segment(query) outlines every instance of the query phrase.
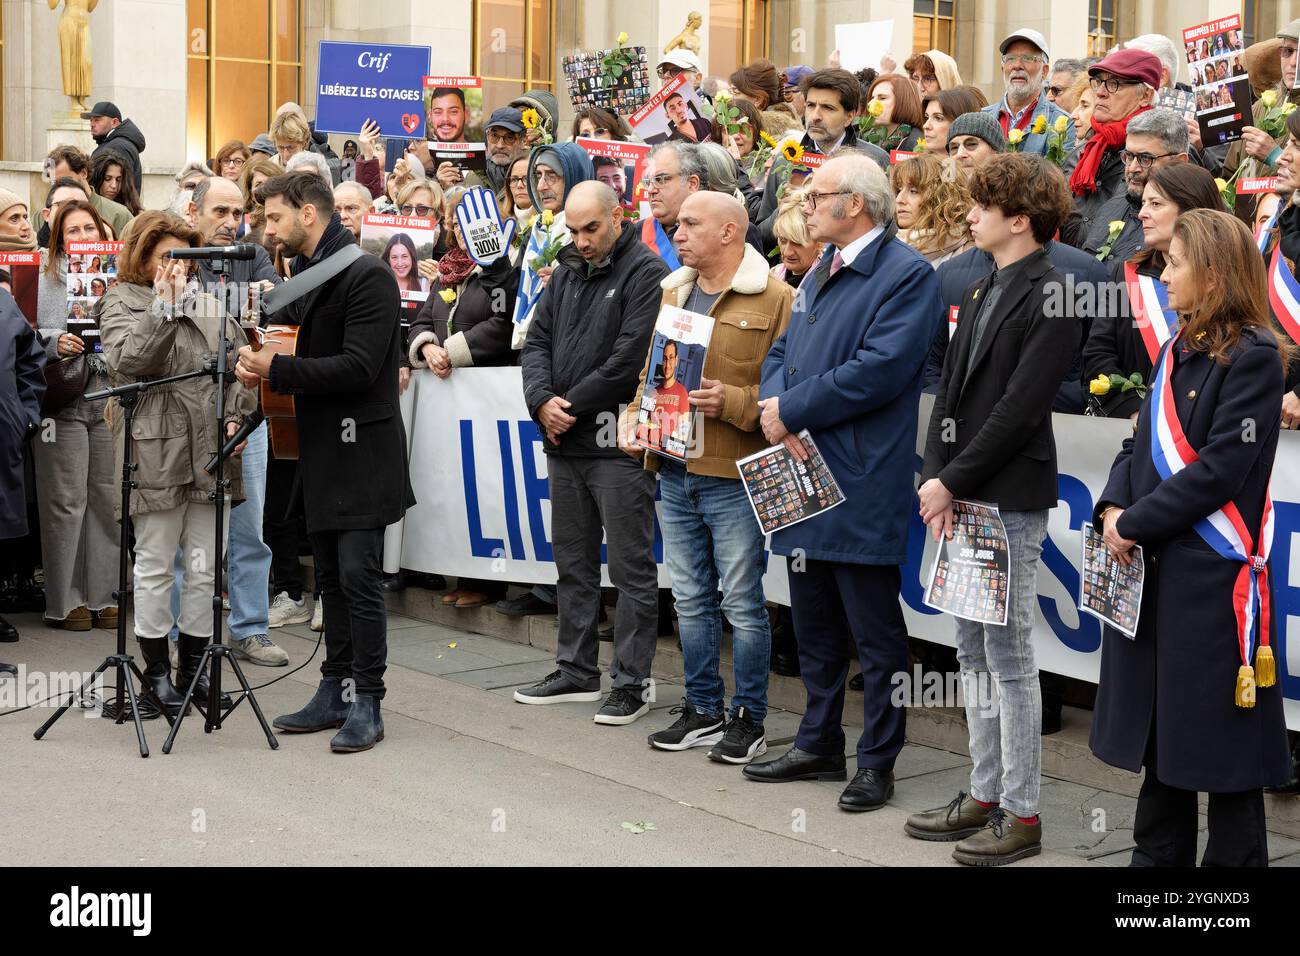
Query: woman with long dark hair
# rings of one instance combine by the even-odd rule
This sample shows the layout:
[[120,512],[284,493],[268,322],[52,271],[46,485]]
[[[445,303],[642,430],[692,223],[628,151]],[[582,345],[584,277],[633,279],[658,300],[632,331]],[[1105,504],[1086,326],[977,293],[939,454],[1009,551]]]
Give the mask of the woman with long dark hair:
[[575,114],[572,126],[572,135],[574,139],[580,137],[621,141],[631,140],[631,132],[625,121],[616,114],[595,106],[588,106],[578,110]]
[[90,185],[99,195],[125,206],[133,216],[139,215],[143,207],[134,179],[122,162],[111,153],[100,153],[91,159],[89,177]]
[[[117,627],[115,594],[120,539],[112,510],[117,491],[110,432],[103,418],[104,404],[79,397],[47,416],[54,426],[32,443],[38,494],[46,598],[45,625],[75,631]],[[104,357],[94,352],[92,344],[68,329],[69,311],[67,307],[68,265],[67,247],[70,242],[103,241],[109,232],[91,203],[72,198],[61,203],[53,219],[38,288],[38,324],[50,362],[84,363],[90,367],[85,392],[109,386]]]
[[410,236],[404,233],[397,233],[391,237],[381,256],[392,271],[402,292],[427,293],[427,283],[419,274],[416,247]]
[[1142,224],[1144,249],[1127,260],[1112,264],[1112,281],[1124,287],[1122,308],[1097,309],[1083,353],[1085,382],[1089,386],[1091,411],[1107,417],[1137,417],[1145,389],[1124,390],[1090,384],[1116,373],[1127,379],[1138,373],[1146,386],[1150,382],[1155,346],[1168,336],[1155,323],[1164,321],[1159,306],[1163,289],[1160,277],[1168,264],[1166,258],[1177,221],[1182,214],[1197,209],[1227,212],[1213,176],[1201,167],[1188,163],[1176,163],[1153,170],[1144,189],[1139,219]]
[[1133,866],[1194,866],[1199,826],[1198,793],[1208,793],[1209,838],[1201,865],[1266,866],[1268,859],[1262,788],[1285,781],[1290,769],[1282,699],[1272,647],[1278,618],[1270,612],[1269,556],[1272,534],[1269,485],[1279,434],[1278,398],[1294,347],[1274,334],[1268,315],[1265,266],[1248,228],[1229,213],[1199,209],[1182,213],[1174,226],[1161,278],[1178,325],[1162,351],[1134,436],[1125,441],[1092,518],[1113,560],[1128,565],[1136,545],[1143,547],[1145,577],[1136,637],[1131,639],[1106,626],[1090,746],[1100,760],[1129,771],[1145,770],[1134,822]]

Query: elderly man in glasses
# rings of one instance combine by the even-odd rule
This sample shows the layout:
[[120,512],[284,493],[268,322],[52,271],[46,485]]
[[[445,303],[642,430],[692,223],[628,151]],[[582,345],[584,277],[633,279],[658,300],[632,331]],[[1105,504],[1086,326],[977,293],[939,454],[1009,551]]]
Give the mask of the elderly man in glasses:
[[683,73],[687,74],[688,80],[693,88],[699,91],[703,77],[703,69],[700,60],[693,52],[683,49],[676,49],[664,56],[657,66],[656,72],[662,86],[668,84],[678,75]]
[[[1164,165],[1189,161],[1189,138],[1186,123],[1181,113],[1166,109],[1152,109],[1134,117],[1128,124],[1125,147],[1119,155],[1123,163],[1126,191],[1100,207],[1085,241],[1083,249],[1104,262],[1122,262],[1143,248],[1143,231],[1138,216],[1142,206],[1143,191],[1152,171]],[[1112,240],[1110,236],[1112,222],[1124,222],[1123,230]]]
[[1151,109],[1152,100],[1161,82],[1162,64],[1156,55],[1137,49],[1123,49],[1109,54],[1089,68],[1090,83],[1095,101],[1092,122],[1094,133],[1075,155],[1069,182],[1086,236],[1098,223],[1104,228],[1105,222],[1100,220],[1100,211],[1110,200],[1122,194],[1125,188],[1125,165],[1120,153],[1126,148],[1128,124],[1138,115]]
[[1043,93],[1050,70],[1047,42],[1041,33],[1025,28],[1013,32],[1002,41],[1000,49],[1005,92],[1001,100],[984,108],[984,112],[991,114],[998,120],[1004,139],[1013,143],[1012,130],[1018,130],[1023,137],[1016,151],[1047,155],[1050,134],[1059,120],[1064,120],[1067,152],[1074,148],[1074,131],[1066,113]]

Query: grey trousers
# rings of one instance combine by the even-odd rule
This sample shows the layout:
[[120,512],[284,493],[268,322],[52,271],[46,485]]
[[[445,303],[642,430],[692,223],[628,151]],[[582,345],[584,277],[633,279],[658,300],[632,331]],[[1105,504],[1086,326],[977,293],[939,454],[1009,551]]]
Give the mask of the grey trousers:
[[[96,612],[115,605],[113,594],[118,582],[119,526],[114,517],[113,503],[120,486],[114,469],[112,433],[103,419],[104,403],[78,399],[46,420],[32,442],[41,530],[47,620],[61,620],[79,606]],[[87,390],[108,386],[106,377],[93,375]]]
[[554,559],[558,570],[558,625],[557,666],[567,676],[587,689],[600,689],[598,618],[600,598],[602,532],[606,540],[610,580],[620,593],[610,674],[615,687],[644,687],[648,681],[657,639],[658,601],[657,571],[654,557],[655,477],[632,458],[579,458],[547,455]]

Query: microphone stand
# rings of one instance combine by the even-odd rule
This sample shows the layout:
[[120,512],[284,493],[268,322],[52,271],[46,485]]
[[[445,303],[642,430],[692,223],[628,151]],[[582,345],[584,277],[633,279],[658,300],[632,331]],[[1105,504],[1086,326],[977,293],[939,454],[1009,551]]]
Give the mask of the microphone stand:
[[[213,638],[204,650],[178,714],[162,746],[163,754],[169,754],[192,701],[205,719],[204,733],[222,729],[226,717],[247,698],[271,749],[278,750],[278,743],[237,660],[223,641],[222,607],[225,505],[225,492],[230,480],[225,477],[225,395],[228,342],[226,334],[227,281],[230,275],[230,259],[214,258],[210,260],[212,271],[217,275],[221,313],[219,317],[215,375],[216,383],[217,448],[213,491],[208,495],[215,505],[215,530],[218,554],[215,564],[213,591]],[[221,664],[228,662],[243,692],[223,713],[221,707]],[[205,664],[208,668],[208,699],[201,704],[194,698]]]
[[[133,476],[138,466],[133,460],[132,424],[139,398],[152,388],[211,374],[208,368],[165,378],[138,382],[85,394],[85,399],[93,401],[115,397],[124,413],[124,435],[121,480],[121,517],[119,538],[118,586],[114,594],[117,604],[116,653],[108,656],[83,683],[79,691],[33,734],[40,741],[49,729],[79,700],[84,699],[88,687],[105,671],[112,669],[117,677],[114,699],[104,702],[103,716],[115,718],[115,723],[121,725],[129,715],[134,721],[141,758],[149,757],[149,751],[141,721],[163,715],[170,725],[172,720],[126,649],[127,618],[125,604],[128,587],[131,491],[137,486]],[[136,692],[132,674],[137,678],[147,697],[142,701]]]

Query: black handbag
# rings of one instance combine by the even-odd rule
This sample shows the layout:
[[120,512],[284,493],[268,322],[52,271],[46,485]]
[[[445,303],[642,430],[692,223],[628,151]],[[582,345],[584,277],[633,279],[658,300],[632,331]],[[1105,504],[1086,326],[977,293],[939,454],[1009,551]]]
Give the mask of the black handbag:
[[90,378],[90,366],[85,353],[47,363],[45,368],[46,390],[42,406],[43,414],[54,414],[72,403],[85,392]]

